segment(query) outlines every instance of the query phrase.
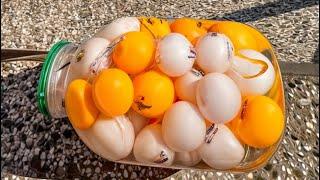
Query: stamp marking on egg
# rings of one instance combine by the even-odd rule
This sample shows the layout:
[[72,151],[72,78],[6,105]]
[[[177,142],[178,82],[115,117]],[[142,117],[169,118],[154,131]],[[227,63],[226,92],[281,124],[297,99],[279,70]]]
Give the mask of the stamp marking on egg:
[[189,60],[190,59],[194,59],[196,56],[196,52],[193,47],[190,47],[190,53],[192,54],[188,55]]
[[169,160],[167,159],[169,159],[167,155],[164,151],[160,151],[162,152],[157,156],[153,162],[159,164],[163,163],[167,161]]
[[213,139],[214,135],[217,133],[218,129],[217,125],[216,127],[215,124],[212,124],[208,129],[205,136],[205,142],[209,144]]
[[195,69],[191,69],[191,71],[195,76],[200,77],[198,76],[203,76],[200,71],[198,71]]
[[215,32],[211,32],[210,35],[211,36],[213,37],[219,35]]

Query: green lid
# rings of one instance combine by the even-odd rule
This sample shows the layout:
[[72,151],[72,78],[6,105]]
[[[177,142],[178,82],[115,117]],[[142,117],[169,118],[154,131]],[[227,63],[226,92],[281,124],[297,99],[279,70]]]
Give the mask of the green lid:
[[38,107],[41,113],[47,116],[49,116],[48,105],[47,106],[46,96],[48,81],[49,74],[53,63],[56,56],[62,47],[70,43],[67,41],[63,40],[58,42],[50,49],[50,50],[43,64],[42,68],[38,85],[37,90],[37,97]]

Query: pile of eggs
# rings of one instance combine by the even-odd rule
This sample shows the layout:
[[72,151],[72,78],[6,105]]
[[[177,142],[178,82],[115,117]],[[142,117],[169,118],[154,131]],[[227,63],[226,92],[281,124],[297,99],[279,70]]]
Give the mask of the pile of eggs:
[[148,18],[125,17],[116,20],[105,26],[92,37],[80,46],[74,59],[70,64],[68,86],[65,97],[65,106],[68,117],[76,132],[87,146],[97,154],[109,160],[115,161],[123,159],[132,153],[136,161],[148,164],[196,166],[201,160],[214,169],[230,169],[240,164],[245,154],[245,145],[255,148],[267,148],[278,141],[284,129],[284,119],[282,110],[274,100],[266,96],[275,82],[275,70],[270,60],[261,51],[272,48],[264,36],[251,27],[237,22],[223,21],[198,20],[187,18],[177,19],[170,23],[164,19]]

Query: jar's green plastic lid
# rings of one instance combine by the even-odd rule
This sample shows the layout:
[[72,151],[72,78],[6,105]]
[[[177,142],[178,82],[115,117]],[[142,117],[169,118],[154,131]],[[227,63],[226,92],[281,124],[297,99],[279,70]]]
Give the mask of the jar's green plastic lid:
[[61,49],[61,48],[70,43],[70,42],[63,40],[58,42],[50,49],[50,50],[43,64],[41,72],[37,89],[37,97],[38,107],[41,113],[47,116],[49,116],[50,115],[48,109],[48,107],[46,99],[46,94],[47,90],[49,73],[51,72],[52,65],[56,56]]

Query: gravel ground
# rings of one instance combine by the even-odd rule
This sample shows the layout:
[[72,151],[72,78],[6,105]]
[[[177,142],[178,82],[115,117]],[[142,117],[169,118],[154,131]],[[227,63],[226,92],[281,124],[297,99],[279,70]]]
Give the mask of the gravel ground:
[[[30,0],[1,1],[1,48],[23,48],[48,50],[52,44],[62,39],[67,39],[74,42],[79,42],[89,37],[103,25],[118,17],[131,16],[184,17],[191,17],[211,19],[218,19],[225,18],[245,22],[258,28],[268,37],[278,53],[279,59],[283,61],[306,62],[314,62],[319,46],[319,1],[308,0],[302,1],[296,0],[292,1],[254,0],[243,1],[239,0],[207,1],[196,0],[172,1],[131,0],[123,1],[112,0],[107,2],[93,0],[89,2],[77,0],[68,1]],[[164,178],[176,172],[171,170],[125,165],[110,162],[102,159],[87,149],[79,139],[66,119],[49,119],[44,117],[38,112],[35,97],[36,89],[40,68],[38,63],[18,63],[1,63],[1,142],[1,170],[26,176],[58,178],[62,179],[74,177],[96,179],[104,177],[111,179],[129,178],[152,179]],[[319,116],[319,77],[284,77],[287,95],[287,102],[290,106],[289,123],[284,144],[275,157],[265,168],[256,172],[244,175],[239,178],[262,178],[289,177],[299,179],[304,176],[317,179],[319,172],[318,162],[319,150],[319,129],[317,129]],[[170,179],[235,178],[232,174],[192,171],[181,171]],[[306,131],[307,135],[302,134],[300,128]]]
[[263,32],[270,40],[275,47],[280,59],[284,61],[309,62],[313,61],[315,52],[318,47],[319,37],[319,1],[315,0],[286,0],[282,1],[266,0],[250,0],[244,1],[238,0],[208,1],[196,0],[170,1],[166,0],[162,1],[142,0],[136,1],[132,0],[120,1],[113,0],[106,2],[102,0],[83,1],[77,0],[67,1],[59,0],[55,1],[45,0],[5,0],[0,2],[2,6],[1,13],[1,47],[12,48],[47,49],[54,43],[62,39],[67,39],[74,42],[79,42],[89,37],[103,25],[118,17],[129,16],[153,16],[166,18],[179,17],[191,17],[209,19],[219,19],[224,17],[253,25]]

